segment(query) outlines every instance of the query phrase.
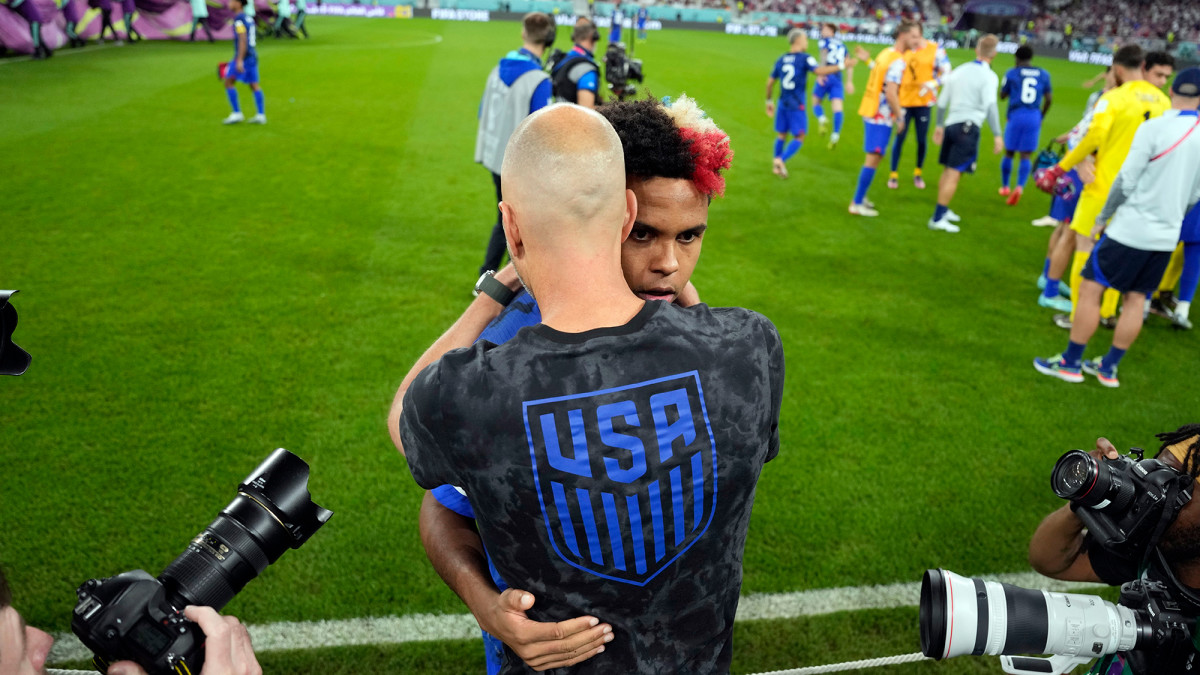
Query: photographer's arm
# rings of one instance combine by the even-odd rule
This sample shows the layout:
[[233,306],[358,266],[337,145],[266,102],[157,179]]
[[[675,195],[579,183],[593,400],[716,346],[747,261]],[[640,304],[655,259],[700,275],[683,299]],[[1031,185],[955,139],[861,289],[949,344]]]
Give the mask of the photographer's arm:
[[[487,294],[481,293],[467,308],[456,322],[423,353],[404,378],[396,394],[388,416],[388,425],[389,433],[396,447],[403,456],[404,451],[400,437],[399,424],[405,394],[419,373],[451,350],[471,346],[490,322],[498,316],[504,308]],[[520,291],[521,285],[514,268],[510,263],[495,274],[495,279],[515,291]]]
[[498,592],[489,575],[485,552],[473,521],[441,505],[430,492],[426,492],[420,511],[419,528],[423,545],[432,565],[442,579],[467,605],[482,629],[504,642],[528,665],[538,671],[574,665],[602,652],[605,644],[612,639],[611,627],[589,615],[556,623],[544,623],[527,619],[525,612],[533,606],[534,598],[530,593],[515,589]]
[[[1029,545],[1029,562],[1038,573],[1057,579],[1071,581],[1102,582],[1094,569],[1085,546],[1085,526],[1067,504],[1046,516],[1035,532]],[[1098,438],[1096,448],[1089,453],[1098,459],[1116,459],[1119,453],[1107,438]]]
[[596,96],[595,92],[584,89],[579,89],[577,92],[577,104],[583,107],[595,110]]

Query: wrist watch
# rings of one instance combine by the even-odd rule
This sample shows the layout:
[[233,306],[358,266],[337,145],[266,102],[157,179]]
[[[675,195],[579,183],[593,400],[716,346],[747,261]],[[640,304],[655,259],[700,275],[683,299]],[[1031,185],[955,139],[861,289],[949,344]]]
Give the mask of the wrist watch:
[[477,294],[485,294],[490,297],[505,308],[510,303],[517,294],[516,292],[494,278],[495,271],[489,270],[482,274],[476,283],[474,289]]

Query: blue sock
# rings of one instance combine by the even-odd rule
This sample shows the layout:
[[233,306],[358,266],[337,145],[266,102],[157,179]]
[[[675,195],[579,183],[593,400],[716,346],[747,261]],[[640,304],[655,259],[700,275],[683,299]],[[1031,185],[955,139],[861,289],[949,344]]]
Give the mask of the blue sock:
[[1017,185],[1023,188],[1025,185],[1030,175],[1032,166],[1030,159],[1022,158],[1019,162],[1018,170]]
[[1052,299],[1059,294],[1060,281],[1047,278],[1045,286],[1043,290],[1043,296],[1049,299]]
[[1103,358],[1102,363],[1103,368],[1108,369],[1116,367],[1119,363],[1126,352],[1126,350],[1117,348],[1114,345]]
[[865,166],[861,169],[853,203],[861,205],[864,200],[875,175],[876,169]]
[[935,208],[933,219],[935,222],[943,219],[943,218],[949,210],[949,206],[944,206],[938,203]]
[[257,113],[261,115],[265,114],[265,102],[263,90],[255,90],[253,93]]
[[840,134],[843,126],[844,116],[843,112],[833,112],[833,131]]
[[1002,185],[1007,188],[1010,184],[1013,162],[1011,157],[1006,156],[1002,159],[1001,163]]
[[1063,353],[1062,357],[1067,367],[1076,368],[1080,367],[1084,350],[1086,345],[1069,341],[1069,345]]
[[1044,265],[1042,275],[1048,278],[1048,274],[1051,262],[1050,258],[1048,257],[1044,260]]
[[236,88],[226,88],[226,92],[231,106],[234,113],[240,113],[240,104]]
[[1200,278],[1200,243],[1185,243],[1184,248],[1184,260],[1179,288],[1179,300],[1189,302],[1193,300]]
[[818,119],[825,117],[823,106],[818,102],[813,109],[815,114]]
[[774,157],[779,158],[782,156],[784,148],[784,140],[780,139],[776,139],[774,145]]
[[798,139],[793,139],[787,146],[782,155],[782,159],[786,162],[800,150],[803,142]]

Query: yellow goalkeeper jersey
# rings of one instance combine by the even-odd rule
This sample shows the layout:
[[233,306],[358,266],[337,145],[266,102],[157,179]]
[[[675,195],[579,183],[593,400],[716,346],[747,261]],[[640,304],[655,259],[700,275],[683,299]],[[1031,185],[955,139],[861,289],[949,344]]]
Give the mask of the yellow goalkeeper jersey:
[[1069,170],[1095,151],[1096,155],[1095,181],[1085,187],[1084,192],[1106,196],[1127,155],[1135,134],[1142,122],[1159,116],[1171,107],[1170,100],[1161,90],[1144,80],[1136,80],[1122,85],[1102,95],[1092,112],[1092,121],[1085,136],[1079,143],[1059,164],[1065,170]]

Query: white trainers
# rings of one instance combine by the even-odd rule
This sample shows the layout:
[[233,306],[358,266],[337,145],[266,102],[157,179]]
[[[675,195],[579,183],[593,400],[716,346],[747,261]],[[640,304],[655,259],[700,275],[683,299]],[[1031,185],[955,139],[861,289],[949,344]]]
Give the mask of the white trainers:
[[773,173],[783,179],[787,179],[789,175],[787,171],[786,166],[782,158],[777,157],[773,159]]
[[944,217],[940,220],[936,220],[930,219],[928,222],[929,229],[943,231],[951,233],[956,233],[960,231],[960,228],[949,221],[948,217]]
[[238,123],[243,121],[244,117],[242,113],[238,112],[234,112],[225,118],[222,123],[228,125]]
[[254,124],[267,124],[267,119],[265,114],[257,114],[249,120],[249,123]]
[[828,146],[830,150],[834,149],[837,145],[840,139],[840,133],[835,132],[831,134]]
[[819,134],[823,136],[827,133],[828,129],[828,118],[823,116],[818,118]]
[[1041,218],[1033,220],[1031,224],[1036,227],[1056,227],[1060,222],[1048,215]]
[[851,203],[848,210],[851,215],[857,215],[861,216],[874,217],[879,215],[878,211],[865,204],[857,204]]
[[957,223],[961,221],[961,217],[952,210],[948,210],[944,217],[944,219],[952,223]]

